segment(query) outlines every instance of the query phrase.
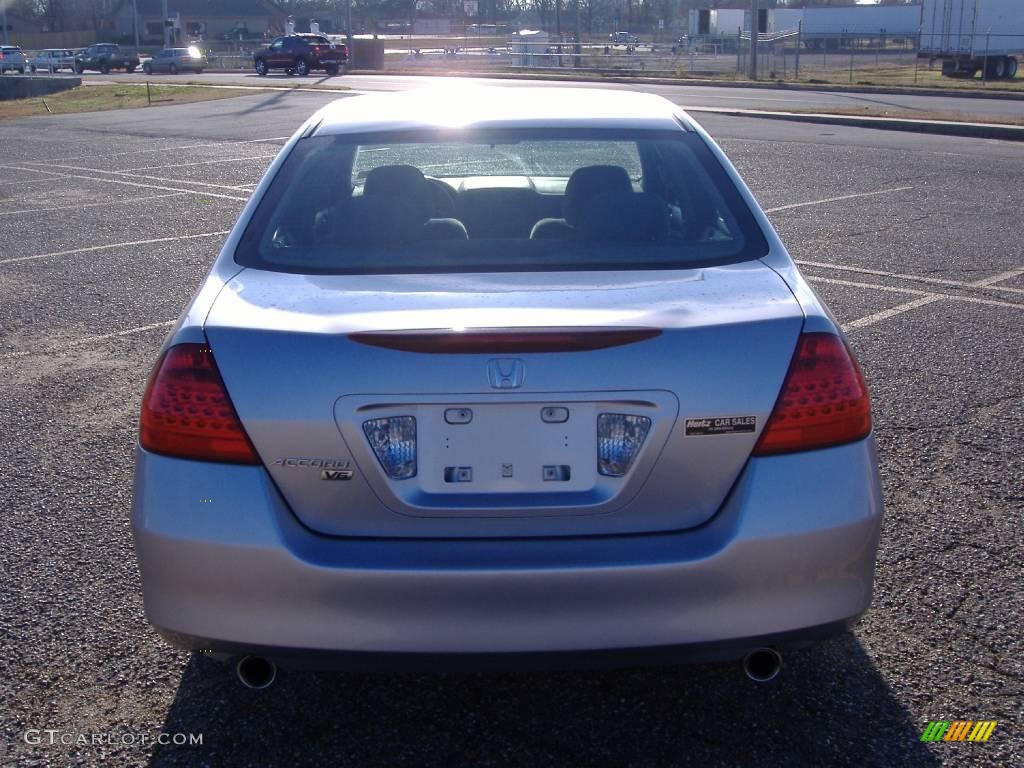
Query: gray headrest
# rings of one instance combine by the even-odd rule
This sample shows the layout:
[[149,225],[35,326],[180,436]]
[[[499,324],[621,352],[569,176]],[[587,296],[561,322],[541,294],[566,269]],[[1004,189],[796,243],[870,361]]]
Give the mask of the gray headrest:
[[363,196],[389,199],[396,203],[400,201],[405,205],[410,206],[421,223],[430,218],[432,207],[429,186],[420,170],[410,165],[391,165],[374,168],[368,172],[364,181]]
[[578,168],[569,178],[566,188],[564,202],[565,219],[571,226],[577,226],[580,216],[587,201],[599,194],[620,192],[621,193],[632,192],[632,185],[628,174],[622,166],[604,165],[594,165]]
[[630,242],[660,242],[667,237],[669,229],[668,209],[665,202],[657,196],[647,193],[629,193],[603,193],[590,199],[582,212],[577,229],[584,238],[588,240]]

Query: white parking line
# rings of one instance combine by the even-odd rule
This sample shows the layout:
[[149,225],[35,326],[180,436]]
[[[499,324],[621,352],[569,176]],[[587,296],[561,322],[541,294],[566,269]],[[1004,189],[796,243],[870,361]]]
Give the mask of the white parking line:
[[154,170],[172,168],[179,168],[210,165],[215,164],[242,162],[273,159],[277,154],[272,155],[265,155],[253,157],[234,158],[203,161],[187,163],[181,163],[153,166],[147,166],[138,168],[126,169],[132,171]]
[[912,190],[913,186],[905,186],[903,187],[892,188],[868,192],[858,193],[821,199],[817,200],[791,204],[764,209],[764,213],[771,213],[798,208],[818,205],[827,203],[836,202],[852,199],[889,194],[904,191]]
[[231,189],[231,186],[188,179],[168,179],[161,177],[135,173],[128,171],[111,171],[91,168],[50,163],[36,163],[29,161],[25,161],[27,165],[44,165],[49,168],[112,175],[122,177],[155,181],[165,183],[174,183],[195,185],[223,189]]
[[217,147],[225,147],[235,145],[259,143],[271,143],[287,141],[290,137],[284,136],[250,140],[229,140],[206,143],[192,144],[174,147],[154,147],[113,153],[76,156],[62,159],[73,161],[109,158],[156,152],[174,152],[184,150]]
[[862,328],[877,323],[913,309],[939,301],[947,297],[939,295],[931,295],[918,298],[906,303],[863,317],[842,325],[842,330],[847,331],[856,328]]
[[860,267],[855,267],[831,263],[803,260],[795,260],[798,265],[807,266],[880,276],[931,284],[971,288],[985,287],[995,290],[1024,294],[1022,289],[993,285],[996,283],[1024,273],[1024,267],[1012,270],[975,282],[960,281],[884,271]]
[[42,169],[28,168],[17,166],[0,166],[0,169],[8,169],[21,170],[53,176],[65,179],[76,179],[109,184],[118,184],[126,186],[189,194],[207,198],[216,198],[246,202],[248,198],[190,189],[185,189],[138,182],[133,182],[119,179],[107,178],[102,178],[77,174],[58,173]]
[[228,234],[229,230],[215,232],[194,234],[170,237],[115,243],[28,256],[16,257],[0,260],[0,265],[34,260],[78,254],[125,247],[148,245],[171,242],[216,237]]
[[[808,278],[814,282],[818,282],[859,287],[875,290],[920,295],[917,299],[854,320],[841,326],[844,331],[869,326],[906,312],[938,301],[945,300],[966,303],[1014,308],[1024,310],[1024,304],[1020,304],[976,297],[927,292],[923,291],[827,278]],[[972,283],[964,284],[970,287],[986,287],[992,280],[1005,279],[1024,273],[1024,269],[1013,270]]]
[[1006,287],[1000,287],[993,284],[1022,275],[1024,275],[1024,267],[1003,272],[978,281],[972,285],[976,286],[993,288],[997,290],[1003,290],[1024,293],[1024,290]]
[[877,290],[895,293],[925,296],[940,295],[933,292],[915,289],[881,285],[831,278],[827,278],[815,276],[807,276],[808,282],[839,285],[853,287]]
[[0,354],[0,360],[14,359],[24,357],[42,352],[47,353],[59,352],[63,349],[81,346],[94,342],[106,340],[169,327],[175,324],[177,320],[170,320],[152,324],[99,335],[78,338],[59,345],[37,349]]
[[[109,201],[96,203],[86,204],[81,204],[70,202],[63,206],[50,207],[30,209],[10,211],[0,211],[0,216],[6,216],[31,213],[44,212],[76,210],[85,208],[102,207],[110,207],[113,203]],[[122,200],[115,201],[117,205],[123,205],[126,203],[134,203],[165,198],[180,196],[185,193],[177,192],[164,194],[138,197],[132,198],[126,201]]]
[[997,300],[970,296],[965,296],[889,286],[830,278],[814,277],[808,277],[808,281],[862,288],[866,289],[905,294],[934,297],[967,303],[1024,309],[1024,304],[1020,304]]

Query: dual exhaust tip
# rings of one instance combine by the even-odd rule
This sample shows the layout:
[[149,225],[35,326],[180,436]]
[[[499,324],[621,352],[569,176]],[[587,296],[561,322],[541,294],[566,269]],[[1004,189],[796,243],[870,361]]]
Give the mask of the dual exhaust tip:
[[778,675],[782,665],[782,655],[773,648],[763,647],[750,652],[743,658],[743,669],[750,680],[760,683],[771,681]]
[[277,668],[274,662],[263,657],[255,656],[246,656],[239,660],[236,666],[236,673],[241,683],[248,688],[259,690],[266,689],[275,681],[277,674]]
[[[241,683],[248,688],[258,690],[266,689],[276,680],[277,668],[273,661],[260,656],[245,656],[236,664],[236,673]],[[773,648],[764,647],[750,652],[743,658],[743,670],[750,680],[760,683],[771,681],[778,675],[782,664],[781,654]]]

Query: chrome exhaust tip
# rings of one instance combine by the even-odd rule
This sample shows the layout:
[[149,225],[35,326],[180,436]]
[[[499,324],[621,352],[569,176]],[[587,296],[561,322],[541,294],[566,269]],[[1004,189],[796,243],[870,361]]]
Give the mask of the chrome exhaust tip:
[[757,649],[747,654],[743,661],[743,669],[750,680],[761,683],[770,681],[778,675],[782,664],[782,655],[774,649],[765,647]]
[[236,673],[241,683],[248,688],[259,690],[268,688],[276,679],[277,669],[273,661],[258,656],[245,656],[236,664]]

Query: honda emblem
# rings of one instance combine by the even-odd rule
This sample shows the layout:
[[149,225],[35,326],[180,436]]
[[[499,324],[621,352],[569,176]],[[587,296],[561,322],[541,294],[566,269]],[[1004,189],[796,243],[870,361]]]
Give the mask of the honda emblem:
[[503,389],[512,389],[521,387],[525,379],[525,365],[521,359],[491,359],[488,364],[489,381],[492,388]]

